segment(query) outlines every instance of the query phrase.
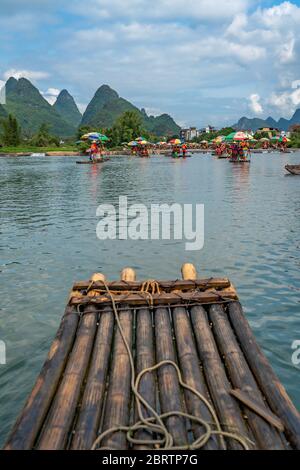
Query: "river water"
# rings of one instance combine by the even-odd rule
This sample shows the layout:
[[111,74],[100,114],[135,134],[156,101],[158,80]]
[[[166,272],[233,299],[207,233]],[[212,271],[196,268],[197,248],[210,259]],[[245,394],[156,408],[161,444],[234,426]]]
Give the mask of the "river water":
[[[233,165],[227,161],[199,155],[185,161],[175,161],[164,157],[148,159],[114,158],[102,166],[76,165],[73,157],[0,158],[0,272],[1,292],[0,315],[0,340],[6,343],[7,365],[0,365],[0,445],[4,441],[26,398],[44,361],[61,319],[69,291],[74,281],[88,279],[93,272],[104,272],[110,280],[119,278],[120,270],[127,265],[136,268],[138,279],[155,278],[175,279],[179,277],[182,263],[190,261],[197,266],[200,277],[228,276],[236,286],[246,313],[256,337],[296,405],[300,410],[300,367],[292,364],[292,343],[300,338],[300,177],[287,175],[284,169],[286,163],[300,162],[300,154],[264,154],[253,156],[251,165]],[[189,252],[185,251],[185,241],[99,241],[96,235],[96,208],[101,203],[118,204],[119,195],[128,196],[129,203],[197,203],[205,205],[205,245],[201,251]]]

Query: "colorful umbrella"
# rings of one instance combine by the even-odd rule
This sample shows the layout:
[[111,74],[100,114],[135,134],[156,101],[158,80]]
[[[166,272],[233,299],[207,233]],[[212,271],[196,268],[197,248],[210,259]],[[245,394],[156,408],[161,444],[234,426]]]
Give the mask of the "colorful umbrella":
[[138,146],[138,142],[134,141],[132,141],[127,144],[129,147],[134,147]]
[[109,141],[109,138],[103,134],[96,132],[92,132],[86,134],[81,137],[82,140],[94,140],[98,141],[105,142]]
[[225,136],[220,136],[216,137],[214,140],[213,138],[213,142],[217,143],[221,143],[224,142],[225,138]]
[[178,145],[182,144],[182,141],[179,139],[172,139],[169,143],[173,145]]
[[143,137],[137,137],[139,138],[135,139],[137,142],[144,141],[145,141],[147,140]]
[[140,145],[147,145],[150,143],[148,141],[144,140],[139,140],[138,143]]
[[253,136],[248,133],[240,131],[237,132],[234,132],[226,136],[225,140],[226,142],[237,141],[251,140]]

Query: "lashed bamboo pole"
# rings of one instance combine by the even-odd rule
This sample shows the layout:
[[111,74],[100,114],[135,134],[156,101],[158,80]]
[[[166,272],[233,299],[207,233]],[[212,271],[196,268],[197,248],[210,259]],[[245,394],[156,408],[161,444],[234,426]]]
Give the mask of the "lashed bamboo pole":
[[75,414],[83,382],[89,362],[97,326],[97,315],[95,312],[95,307],[91,306],[85,310],[78,329],[76,339],[71,353],[61,382],[53,401],[47,420],[46,426],[42,433],[38,443],[38,449],[43,450],[60,450],[65,449],[68,440]]
[[78,418],[76,425],[74,437],[71,445],[71,449],[76,450],[90,450],[97,436],[103,405],[106,387],[107,376],[110,359],[114,325],[114,319],[112,310],[108,307],[100,312],[99,324],[94,346],[89,372],[87,378],[83,397]]
[[[203,307],[193,307],[191,310],[191,316],[196,340],[200,359],[203,365],[206,379],[209,389],[210,394],[213,400],[214,406],[218,413],[221,422],[227,431],[237,433],[245,437],[250,437],[248,430],[242,415],[241,410],[236,401],[230,394],[231,386],[229,382],[210,327],[207,314]],[[237,441],[230,439],[227,443],[229,448],[237,450],[243,449]]]
[[[179,362],[184,382],[199,392],[210,402],[210,398],[203,374],[197,353],[189,317],[185,308],[176,308],[173,312],[173,319]],[[197,397],[189,391],[185,391],[185,399],[188,413],[209,422],[214,421],[206,405]],[[193,424],[193,434],[196,439],[200,438],[203,434],[204,428],[197,424]],[[218,445],[217,439],[213,437],[204,448],[208,450],[217,449]]]
[[[181,403],[181,392],[176,371],[171,365],[165,365],[159,369],[158,376],[161,408],[163,413],[166,413],[174,411],[183,411]],[[166,360],[176,362],[176,357],[174,349],[170,319],[168,310],[164,308],[158,308],[154,313],[155,325],[156,347],[156,354],[157,362],[159,363]],[[167,427],[170,433],[173,436],[175,445],[180,446],[187,444],[187,436],[184,419],[180,417],[175,416],[169,418],[166,421]]]
[[50,349],[47,359],[25,406],[13,429],[11,434],[5,446],[5,450],[28,450],[33,448],[55,393],[69,354],[73,344],[76,331],[78,325],[79,317],[75,309],[68,306],[55,339]]
[[[157,281],[161,289],[166,291],[181,290],[207,289],[211,288],[220,289],[229,288],[231,284],[228,278],[210,278],[210,279],[178,280],[174,281],[162,280]],[[119,281],[109,282],[107,284],[111,291],[140,291],[144,282],[138,281],[117,280]],[[76,291],[85,291],[90,285],[90,281],[83,281],[74,283],[73,290]],[[103,282],[99,281],[95,281],[93,285],[94,289],[104,289],[105,287]]]
[[[242,390],[247,395],[258,403],[267,412],[268,411],[258,386],[251,372],[243,354],[239,346],[226,314],[222,306],[211,306],[209,310],[209,317],[213,325],[213,332],[219,348],[227,367],[233,387]],[[258,444],[260,449],[279,450],[283,450],[284,446],[277,430],[254,412],[249,410],[245,410],[248,417],[248,421]]]
[[[137,375],[144,370],[154,366],[155,360],[154,339],[151,313],[149,309],[142,309],[137,313],[136,338],[136,373]],[[156,409],[156,381],[155,379],[156,375],[154,372],[150,372],[144,375],[140,383],[139,392],[146,401],[150,404],[153,409]],[[153,436],[146,431],[138,431],[135,437],[140,440],[146,440],[153,439]],[[150,417],[149,411],[142,406],[143,417],[146,418]],[[138,446],[134,447],[138,450],[142,450],[149,449],[149,446]],[[135,418],[138,422],[140,419],[136,410]]]
[[[110,379],[105,408],[103,432],[118,426],[129,426],[131,395],[131,371],[130,362],[127,351],[119,330],[116,326],[114,341],[112,361],[110,375]],[[103,439],[101,447],[117,450],[125,450],[128,446],[125,433],[121,432],[117,432]],[[127,342],[132,351],[133,321],[133,314],[132,310],[126,310],[119,313],[120,322]]]
[[[220,302],[224,302],[233,300],[237,300],[237,296],[235,292],[228,292],[223,297],[222,292],[212,290],[208,292],[178,292],[155,294],[152,295],[152,302],[154,306],[163,305],[175,305],[185,303],[204,303],[208,304]],[[115,301],[117,305],[126,303],[132,306],[144,306],[149,297],[142,293],[115,295]],[[71,300],[71,305],[85,305],[89,304],[102,305],[102,306],[111,304],[111,300],[110,296],[103,294],[96,297],[86,296],[79,298],[76,297]]]
[[243,313],[240,303],[236,302],[229,306],[229,316],[245,356],[252,371],[273,412],[281,419],[284,424],[286,434],[293,445],[296,449],[300,449],[300,416],[299,414],[273,370],[258,344],[247,320]]

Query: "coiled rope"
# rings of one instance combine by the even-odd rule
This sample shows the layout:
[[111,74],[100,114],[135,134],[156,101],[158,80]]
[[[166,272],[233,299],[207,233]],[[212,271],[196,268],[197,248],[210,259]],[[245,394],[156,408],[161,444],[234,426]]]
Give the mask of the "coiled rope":
[[[91,450],[113,450],[110,448],[100,447],[101,442],[108,436],[117,432],[125,432],[127,441],[132,445],[151,446],[159,450],[171,450],[175,451],[190,450],[198,450],[203,448],[215,434],[218,437],[221,449],[226,450],[224,438],[232,439],[240,443],[245,450],[249,450],[251,442],[248,438],[234,433],[223,431],[215,411],[206,398],[194,388],[184,383],[181,372],[178,366],[175,362],[168,360],[159,363],[142,371],[137,377],[132,353],[124,333],[119,316],[114,297],[107,284],[104,280],[105,289],[111,300],[115,319],[129,358],[131,369],[131,388],[134,395],[139,421],[133,425],[127,426],[117,426],[107,430],[97,437],[93,445]],[[166,365],[174,367],[177,374],[179,384],[185,389],[189,391],[199,398],[206,406],[213,419],[214,425],[198,417],[179,411],[175,411],[163,414],[158,414],[139,392],[139,386],[141,381],[145,374],[154,372]],[[203,426],[205,431],[202,436],[190,444],[181,446],[175,446],[173,437],[165,425],[164,420],[174,416],[181,417]],[[142,292],[148,295],[152,296],[156,291],[160,292],[159,286],[156,281],[146,281],[143,285]],[[156,434],[162,437],[155,439],[135,439],[134,434],[141,430]],[[152,417],[146,419],[143,415],[142,404]]]

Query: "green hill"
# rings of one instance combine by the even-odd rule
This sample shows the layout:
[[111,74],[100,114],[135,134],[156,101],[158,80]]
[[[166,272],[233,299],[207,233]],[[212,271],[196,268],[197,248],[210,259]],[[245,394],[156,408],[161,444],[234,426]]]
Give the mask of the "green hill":
[[87,108],[83,116],[81,125],[85,125],[94,126],[98,128],[108,128],[112,127],[118,118],[126,111],[134,111],[141,115],[145,129],[146,130],[158,136],[179,134],[180,128],[170,116],[166,114],[156,117],[152,116],[148,116],[145,110],[140,110],[130,102],[120,97],[116,91],[112,89],[107,85],[102,85],[97,91]]
[[278,122],[271,117],[265,120],[258,118],[249,119],[246,117],[241,118],[238,123],[233,126],[235,128],[241,130],[250,130],[257,131],[257,129],[267,127],[278,128],[279,130],[288,131],[291,125],[300,124],[300,109],[298,109],[290,120],[284,118],[280,118]]
[[6,84],[6,101],[5,110],[16,117],[24,133],[31,134],[37,132],[41,125],[45,123],[49,126],[49,130],[51,133],[61,137],[68,137],[74,135],[76,131],[76,126],[70,124],[64,120],[61,116],[43,97],[35,86],[28,80],[24,78],[17,80],[14,78],[10,78]]
[[0,104],[0,119],[3,118],[7,117],[7,113],[3,106]]
[[81,121],[82,116],[76,104],[74,99],[67,90],[62,90],[53,106],[54,110],[68,123],[74,126],[74,127],[78,127]]

